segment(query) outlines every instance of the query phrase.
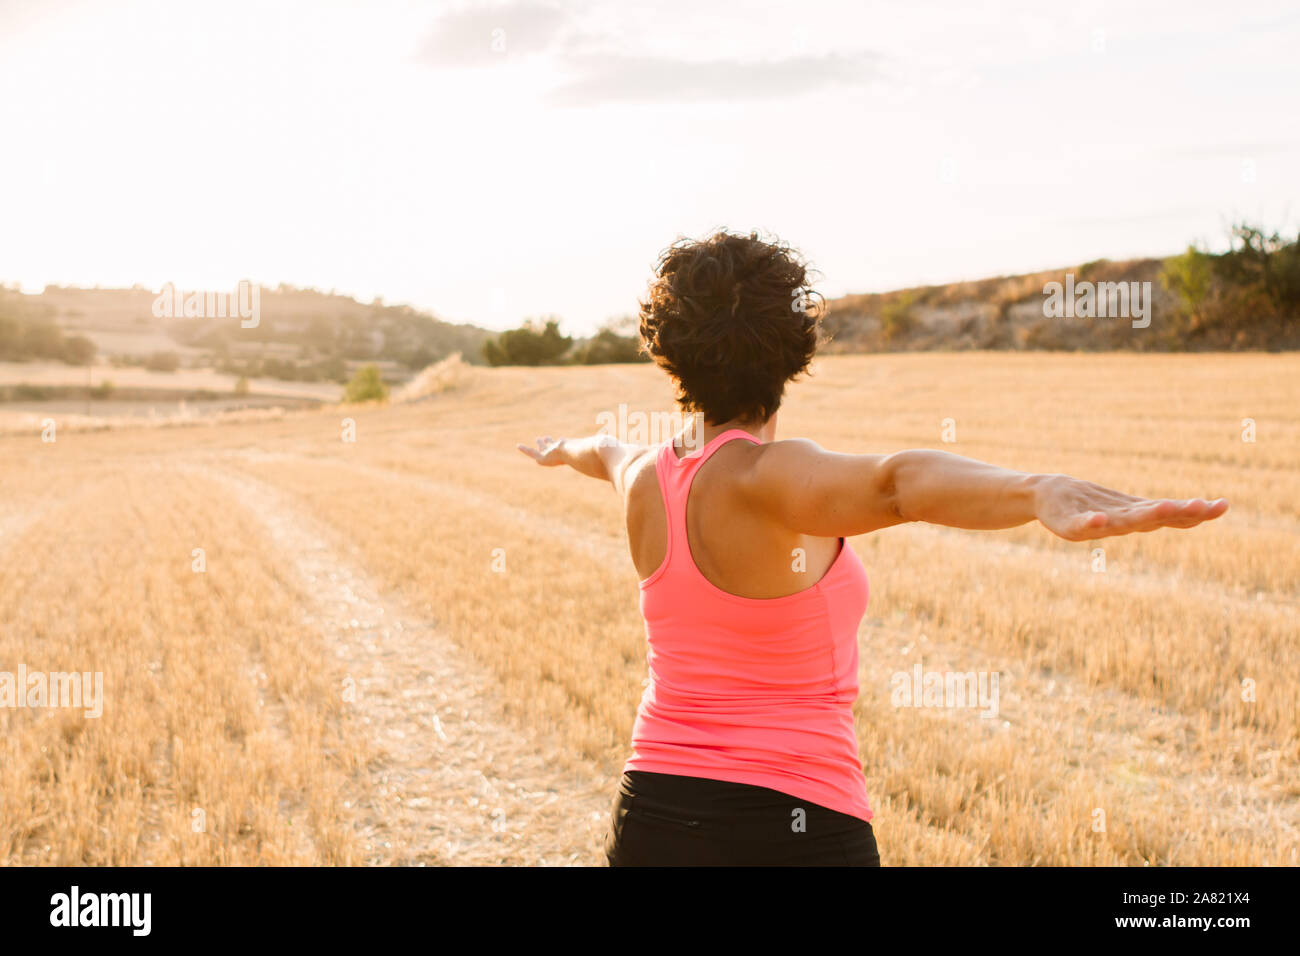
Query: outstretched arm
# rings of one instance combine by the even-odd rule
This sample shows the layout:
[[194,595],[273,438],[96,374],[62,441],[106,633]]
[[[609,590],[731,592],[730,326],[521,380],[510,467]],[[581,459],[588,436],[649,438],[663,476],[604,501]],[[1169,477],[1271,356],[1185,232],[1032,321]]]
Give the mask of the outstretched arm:
[[1066,475],[1021,473],[941,451],[918,449],[883,456],[835,454],[807,440],[772,442],[758,457],[743,487],[754,502],[797,532],[826,536],[858,534],[906,522],[917,521],[975,530],[1004,529],[1036,520],[1063,539],[1081,541],[1166,527],[1189,528],[1225,513],[1227,501],[1144,499]]
[[624,491],[623,478],[629,465],[639,456],[649,450],[648,446],[620,443],[611,435],[597,435],[579,439],[565,438],[557,440],[549,436],[537,439],[535,448],[521,443],[515,447],[543,466],[567,465],[587,476],[609,481],[621,495]]

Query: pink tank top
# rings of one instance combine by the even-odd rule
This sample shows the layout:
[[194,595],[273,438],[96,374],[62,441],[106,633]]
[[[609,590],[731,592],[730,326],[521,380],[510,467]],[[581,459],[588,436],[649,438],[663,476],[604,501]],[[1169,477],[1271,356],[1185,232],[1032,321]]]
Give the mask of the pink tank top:
[[739,438],[761,443],[751,434],[735,428],[718,435],[701,450],[679,459],[670,440],[659,451],[656,467],[667,519],[667,553],[661,566],[639,586],[648,643],[649,682],[641,700],[632,735],[633,752],[624,769],[701,777],[770,788],[867,821],[872,818],[858,749],[852,708],[857,695],[857,630],[868,601],[868,581],[861,561],[842,538],[838,556],[819,582],[794,594],[771,599],[746,598],[725,592],[707,580],[692,561],[684,516],[692,480],[702,465],[725,442]]

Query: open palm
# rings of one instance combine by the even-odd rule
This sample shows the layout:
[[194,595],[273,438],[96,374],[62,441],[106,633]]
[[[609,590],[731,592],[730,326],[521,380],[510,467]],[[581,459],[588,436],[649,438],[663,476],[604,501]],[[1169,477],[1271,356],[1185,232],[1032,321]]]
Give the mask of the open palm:
[[536,448],[519,442],[516,448],[541,465],[550,467],[566,463],[561,453],[562,439],[557,440],[549,436],[536,438]]
[[1037,508],[1037,519],[1051,531],[1066,540],[1082,541],[1132,533],[1153,531],[1162,528],[1189,528],[1222,515],[1229,509],[1226,499],[1150,499],[1137,497],[1082,480],[1063,477],[1051,483],[1041,494]]

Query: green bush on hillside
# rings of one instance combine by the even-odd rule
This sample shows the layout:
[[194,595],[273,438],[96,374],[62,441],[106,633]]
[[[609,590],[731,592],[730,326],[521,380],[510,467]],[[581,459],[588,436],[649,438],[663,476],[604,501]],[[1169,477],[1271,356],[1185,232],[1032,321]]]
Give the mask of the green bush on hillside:
[[533,366],[559,364],[573,342],[572,338],[561,334],[557,319],[549,318],[544,320],[544,325],[537,320],[527,320],[522,327],[504,332],[484,343],[483,353],[490,365],[497,366],[514,365]]
[[0,361],[25,361],[35,359],[45,359],[59,361],[72,365],[87,365],[97,353],[96,345],[88,338],[81,335],[66,335],[56,323],[47,319],[24,319],[0,314]]
[[1229,250],[1217,255],[1190,246],[1183,254],[1166,259],[1160,278],[1161,286],[1175,295],[1176,302],[1169,325],[1170,339],[1181,344],[1199,339],[1211,344],[1230,347],[1254,340],[1260,344],[1289,335],[1294,336],[1300,323],[1300,238],[1288,242],[1275,231],[1271,233],[1245,222],[1233,226]]
[[910,291],[884,304],[881,312],[882,334],[887,342],[896,342],[907,336],[918,324],[913,311],[915,297]]
[[347,384],[345,391],[345,400],[349,403],[360,403],[370,401],[381,401],[387,399],[389,392],[387,385],[383,381],[379,368],[372,363],[359,368]]
[[650,360],[650,356],[642,351],[639,336],[621,335],[614,328],[607,327],[602,329],[575,351],[574,361],[579,364],[589,365],[644,362]]

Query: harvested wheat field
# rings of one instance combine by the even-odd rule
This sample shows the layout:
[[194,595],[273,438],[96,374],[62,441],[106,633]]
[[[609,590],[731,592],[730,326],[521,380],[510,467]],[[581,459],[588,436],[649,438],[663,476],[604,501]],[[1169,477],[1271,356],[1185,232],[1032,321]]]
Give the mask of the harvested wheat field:
[[[520,439],[594,433],[600,412],[671,410],[668,382],[649,365],[462,371],[452,387],[406,405],[333,408],[250,422],[58,431],[46,442],[38,428],[0,437],[0,672],[102,672],[102,716],[67,708],[0,707],[0,863],[41,864],[595,864],[646,670],[635,574],[622,536],[620,504],[608,486],[561,469],[538,469],[513,448]],[[788,394],[779,429],[851,453],[931,446],[1025,470],[1069,472],[1140,495],[1229,498],[1227,516],[1199,528],[1070,545],[1034,525],[996,534],[907,525],[851,540],[871,575],[871,602],[862,625],[858,734],[884,864],[1214,865],[1300,863],[1300,359],[1294,355],[970,354],[829,357]],[[994,718],[970,708],[893,706],[892,675],[924,671],[998,673],[1001,699]]]

